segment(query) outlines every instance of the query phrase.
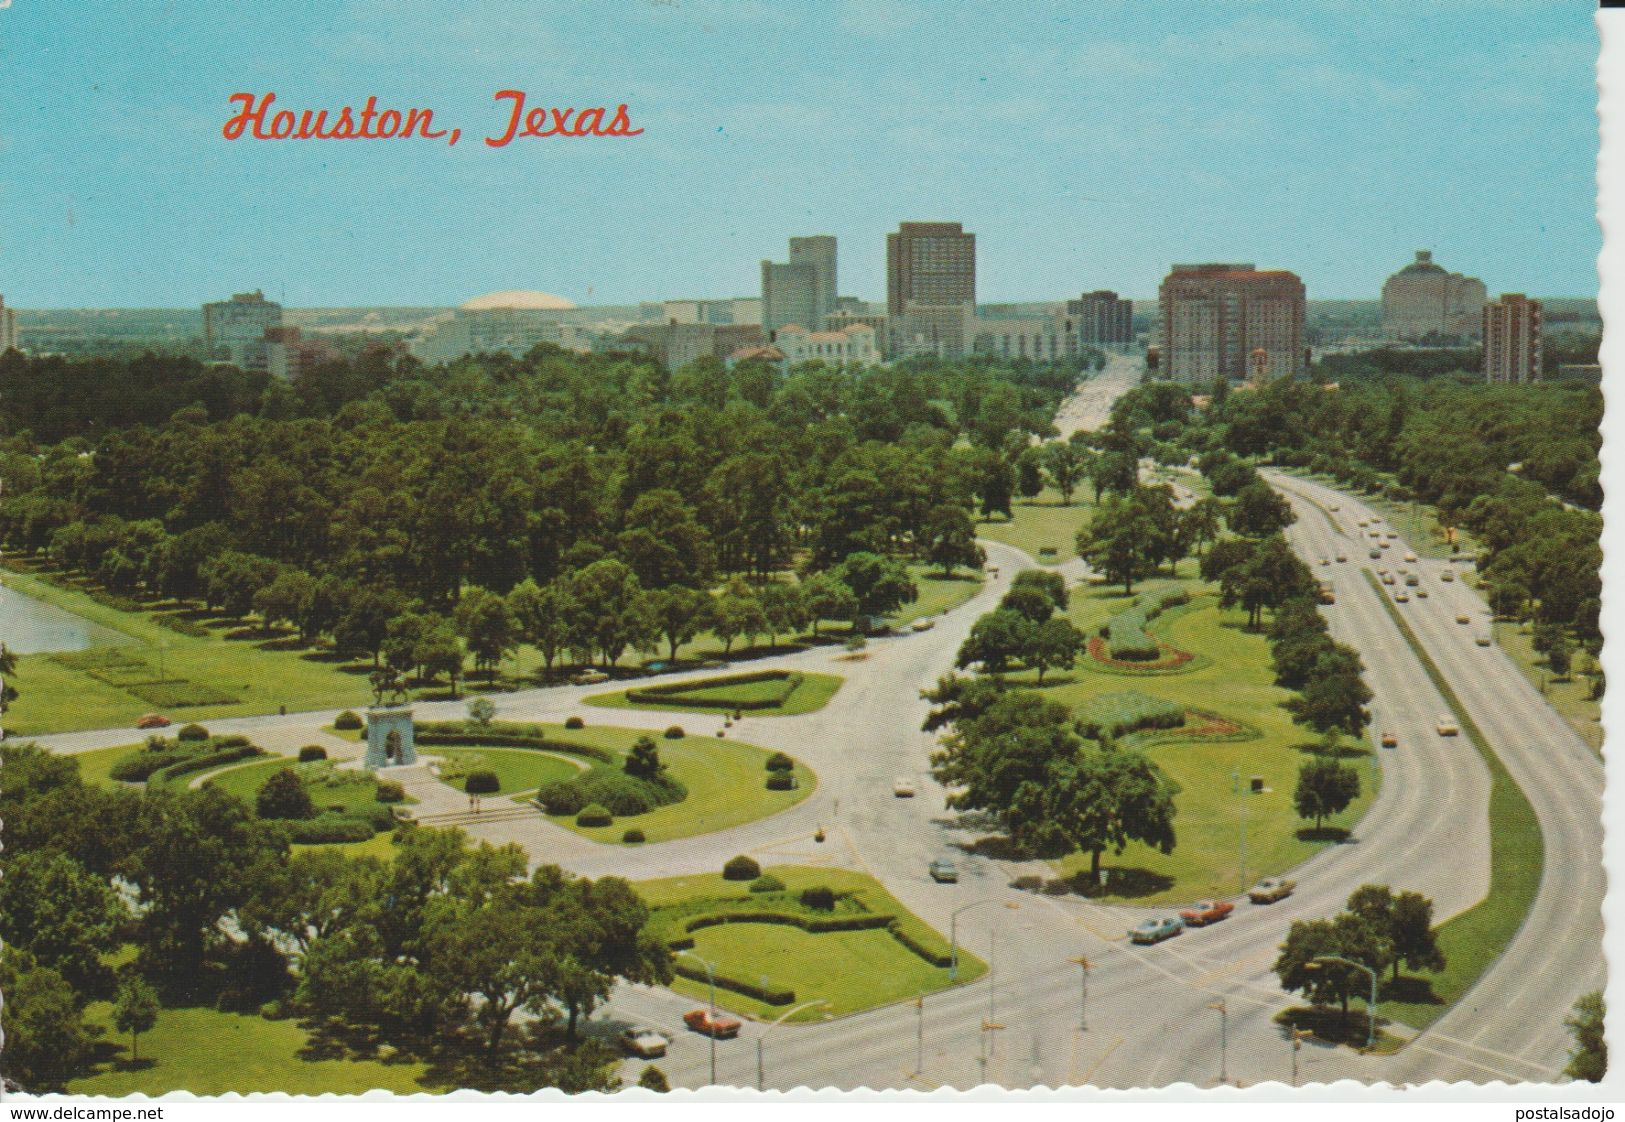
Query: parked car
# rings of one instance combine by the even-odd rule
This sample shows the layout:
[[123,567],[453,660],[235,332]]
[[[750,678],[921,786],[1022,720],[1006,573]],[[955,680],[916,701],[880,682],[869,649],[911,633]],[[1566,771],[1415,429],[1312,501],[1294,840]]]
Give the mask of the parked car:
[[939,858],[931,861],[928,867],[929,874],[933,880],[939,883],[957,883],[958,879],[957,867],[951,859]]
[[[621,1047],[630,1054],[644,1058],[652,1058],[665,1056],[670,1041],[666,1035],[652,1028],[646,1027],[632,1027],[624,1030],[618,1035],[617,1039]],[[704,1009],[695,1012],[706,1013]]]
[[1145,920],[1129,930],[1128,934],[1132,942],[1139,944],[1153,944],[1177,935],[1184,929],[1184,925],[1179,918],[1172,916],[1162,916]]
[[1326,566],[1330,564],[1330,560],[1326,557],[1319,557],[1318,560],[1318,564],[1322,566]]
[[1180,912],[1179,917],[1186,927],[1199,927],[1222,920],[1230,915],[1234,908],[1232,903],[1222,900],[1200,900],[1191,907]]
[[1385,535],[1388,540],[1397,540],[1398,536],[1397,532],[1389,530]]
[[596,684],[609,681],[610,677],[607,673],[597,670],[588,670],[576,674],[572,680],[575,684],[582,685]]
[[1364,529],[1370,525],[1369,519],[1361,519],[1357,521],[1358,527]]
[[1267,878],[1260,881],[1247,891],[1250,902],[1257,904],[1273,903],[1285,898],[1291,894],[1295,887],[1295,881],[1278,878]]
[[898,777],[894,779],[893,790],[894,796],[898,798],[913,798],[916,794],[916,788],[913,780],[907,777]]
[[727,1039],[737,1037],[742,1026],[738,1019],[721,1012],[705,1008],[691,1010],[683,1018],[686,1025],[693,1031],[720,1039]]
[[1380,743],[1382,748],[1396,748],[1398,743],[1397,736],[1393,731],[1384,731],[1380,737]]
[[1459,735],[1459,726],[1453,717],[1447,714],[1439,715],[1436,725],[1437,734],[1442,737],[1450,737]]
[[931,618],[917,619],[910,625],[913,632],[925,632],[931,630],[935,625],[935,620]]
[[139,729],[154,729],[168,727],[172,723],[170,719],[157,713],[149,713],[138,718],[135,726]]
[[1340,512],[1340,505],[1334,504],[1329,507],[1330,512],[1335,513]]

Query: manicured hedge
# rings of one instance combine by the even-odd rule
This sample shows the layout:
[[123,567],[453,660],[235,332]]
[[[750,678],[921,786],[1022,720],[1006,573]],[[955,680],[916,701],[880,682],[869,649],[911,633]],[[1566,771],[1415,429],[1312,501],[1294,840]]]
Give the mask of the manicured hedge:
[[184,742],[197,742],[209,740],[209,734],[206,728],[196,723],[188,723],[180,728],[176,734],[176,740]]
[[659,807],[682,801],[687,795],[686,786],[668,774],[645,778],[629,776],[619,770],[600,767],[575,777],[546,785],[537,792],[536,801],[548,815],[563,816],[576,814],[589,804],[599,803],[617,817],[637,816]]
[[746,855],[736,855],[724,864],[722,875],[725,880],[740,881],[753,881],[761,875],[761,870],[758,862]]
[[939,953],[930,949],[914,938],[898,924],[894,922],[889,926],[889,932],[900,944],[935,968],[946,969],[952,965],[952,956],[948,953]]
[[768,775],[765,784],[766,790],[779,791],[792,790],[796,788],[796,782],[793,774],[786,772],[775,772]]
[[632,844],[640,844],[646,841],[645,833],[641,829],[635,828],[625,830],[622,836],[623,843]]
[[201,754],[169,765],[151,774],[148,779],[149,785],[164,785],[182,776],[245,759],[266,755],[263,749],[247,743]]
[[404,787],[398,782],[393,780],[379,780],[376,786],[374,796],[377,802],[385,804],[402,802],[405,797]]
[[1125,661],[1156,661],[1161,655],[1159,644],[1147,631],[1148,624],[1168,608],[1187,603],[1190,597],[1183,589],[1149,594],[1137,597],[1131,606],[1111,617],[1101,630],[1101,635],[1110,640],[1110,654],[1112,658]]
[[675,962],[672,968],[677,975],[700,983],[714,983],[716,987],[733,991],[775,1007],[792,1004],[796,999],[794,990],[765,988],[759,984],[722,974],[711,974],[701,967],[694,966],[686,962]]
[[[700,708],[723,708],[739,710],[773,709],[781,707],[802,681],[801,673],[780,670],[766,670],[740,674],[627,689],[625,693],[628,702]],[[713,694],[703,697],[686,696],[695,690],[712,691],[729,686],[751,684],[777,680],[784,684],[773,696],[765,698],[732,698],[724,694]]]
[[833,917],[825,919],[782,912],[761,911],[709,912],[689,920],[683,927],[688,934],[708,927],[737,923],[759,923],[792,926],[813,934],[836,932],[884,929],[896,922],[896,916],[879,913],[866,913]]
[[291,842],[303,844],[335,844],[366,841],[371,839],[377,831],[371,821],[362,817],[328,812],[306,820],[295,820],[284,823],[288,830]]
[[673,740],[682,739],[687,735],[682,726],[674,725],[666,729],[664,734],[665,738]]
[[298,762],[309,762],[327,759],[327,753],[325,748],[319,745],[310,744],[299,748]]
[[619,760],[615,753],[595,746],[550,739],[540,726],[513,722],[493,722],[488,725],[462,721],[419,722],[414,725],[416,741],[421,744],[502,747],[552,751],[584,757],[603,763],[615,763]]
[[193,757],[198,753],[192,749],[168,748],[161,750],[143,749],[120,758],[111,766],[110,775],[113,779],[126,782],[144,782],[155,772]]
[[750,883],[748,890],[752,893],[782,892],[785,888],[784,883],[778,878],[770,874],[765,874]]
[[465,792],[471,795],[478,795],[495,794],[500,791],[500,779],[494,771],[488,770],[477,770],[469,773],[464,780]]
[[1099,739],[1103,736],[1113,738],[1144,729],[1164,729],[1182,726],[1185,721],[1185,710],[1182,705],[1132,690],[1096,695],[1084,705],[1079,724],[1082,734],[1092,739]]
[[610,811],[600,804],[594,803],[583,808],[576,816],[576,825],[586,827],[600,827],[612,825],[613,817]]
[[793,771],[795,764],[793,759],[781,751],[776,751],[765,762],[765,769],[770,772],[789,772]]
[[334,722],[335,729],[345,731],[353,731],[362,729],[364,725],[362,718],[352,710],[345,710],[338,714]]

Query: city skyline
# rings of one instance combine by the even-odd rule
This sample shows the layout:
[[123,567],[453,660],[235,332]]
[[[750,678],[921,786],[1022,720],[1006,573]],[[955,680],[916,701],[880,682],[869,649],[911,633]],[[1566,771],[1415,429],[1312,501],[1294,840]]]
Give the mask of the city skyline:
[[[757,290],[759,265],[802,231],[829,231],[842,241],[843,295],[884,298],[884,236],[902,220],[958,220],[981,240],[977,296],[991,303],[1053,298],[1104,286],[1144,299],[1176,260],[1262,260],[1298,271],[1315,299],[1371,299],[1394,268],[1425,245],[1495,290],[1582,297],[1596,290],[1594,25],[1575,5],[1481,5],[1462,12],[1330,3],[1311,15],[1276,16],[1266,8],[1078,11],[1052,4],[1013,21],[990,5],[848,4],[825,19],[813,7],[689,2],[529,13],[528,6],[490,2],[471,14],[349,5],[335,13],[304,5],[210,19],[202,2],[176,4],[166,19],[110,8],[90,19],[26,5],[5,12],[7,46],[39,79],[0,90],[9,131],[0,183],[12,205],[0,254],[0,288],[21,308],[190,306],[256,285],[296,306],[451,305],[492,288],[540,288],[588,305],[693,294],[742,295]],[[438,122],[498,135],[497,90],[528,89],[532,103],[629,104],[642,136],[512,145],[223,141],[232,92],[274,90],[287,105],[334,108],[364,102],[435,107]],[[482,49],[500,28],[504,50]]]

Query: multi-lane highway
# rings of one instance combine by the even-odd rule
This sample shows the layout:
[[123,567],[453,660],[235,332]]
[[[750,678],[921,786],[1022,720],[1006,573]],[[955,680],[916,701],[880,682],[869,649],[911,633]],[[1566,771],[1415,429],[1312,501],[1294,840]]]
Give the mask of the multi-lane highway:
[[[1334,636],[1360,651],[1374,697],[1372,738],[1391,730],[1399,746],[1372,752],[1381,792],[1347,844],[1331,846],[1293,872],[1299,891],[1274,906],[1239,905],[1231,919],[1151,947],[1133,947],[1122,935],[1145,911],[1023,893],[1007,887],[1018,868],[960,853],[961,883],[937,885],[925,873],[927,861],[977,837],[978,830],[945,811],[941,791],[926,779],[934,739],[919,730],[926,708],[918,694],[950,667],[963,636],[1031,560],[1006,545],[986,544],[1000,575],[929,631],[875,641],[860,662],[823,647],[761,663],[836,671],[848,680],[825,709],[799,717],[748,718],[729,735],[796,753],[820,774],[819,789],[800,806],[764,821],[707,836],[633,849],[592,844],[537,817],[470,824],[475,837],[523,843],[535,861],[634,879],[716,869],[734,853],[754,853],[764,863],[830,864],[867,870],[921,917],[945,934],[957,912],[960,941],[995,968],[976,984],[840,1020],[773,1029],[760,1048],[766,1086],[902,1087],[1090,1084],[1109,1088],[1214,1083],[1222,1071],[1240,1085],[1290,1079],[1295,1055],[1274,1016],[1295,1000],[1281,991],[1270,966],[1292,920],[1333,915],[1362,883],[1381,883],[1431,896],[1440,922],[1482,900],[1490,884],[1489,770],[1464,737],[1440,737],[1434,726],[1448,708],[1396,626],[1362,569],[1410,567],[1430,593],[1398,609],[1535,808],[1545,841],[1545,872],[1534,908],[1508,950],[1452,1010],[1393,1057],[1369,1057],[1315,1042],[1296,1055],[1301,1081],[1557,1081],[1569,1042],[1561,1022],[1577,995],[1601,987],[1601,763],[1497,649],[1475,645],[1487,609],[1463,581],[1442,581],[1443,561],[1396,562],[1410,547],[1394,538],[1378,562],[1356,521],[1376,517],[1352,498],[1313,483],[1270,473],[1299,516],[1287,539],[1337,595],[1325,611]],[[641,1022],[666,1029],[675,1039],[661,1065],[675,1085],[702,1086],[709,1078],[709,1043],[682,1029],[681,1014],[696,1003],[666,990],[624,985],[593,1021],[596,1032]],[[527,691],[497,699],[501,717],[552,721],[577,712],[640,727],[665,727],[671,714],[582,709],[581,698],[602,686]],[[307,742],[332,717],[324,713],[213,722],[218,731],[246,731],[275,746]],[[719,1082],[755,1086],[761,1026],[748,1025],[742,1038],[717,1045]],[[60,751],[129,741],[127,729],[40,738]],[[693,714],[682,721],[694,733],[711,736],[721,719]],[[895,799],[892,779],[915,776],[919,797]],[[431,719],[460,713],[460,705],[423,706],[419,715]]]

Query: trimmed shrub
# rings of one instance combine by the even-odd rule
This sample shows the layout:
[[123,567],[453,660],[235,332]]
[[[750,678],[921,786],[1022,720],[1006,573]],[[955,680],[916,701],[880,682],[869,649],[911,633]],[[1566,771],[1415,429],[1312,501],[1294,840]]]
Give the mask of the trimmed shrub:
[[338,714],[334,722],[335,729],[343,731],[353,731],[362,729],[364,725],[362,718],[352,710],[345,710]]
[[832,889],[826,886],[813,886],[802,891],[799,900],[802,906],[819,911],[833,911],[836,899],[836,895]]
[[263,750],[245,741],[241,744],[185,758],[153,772],[148,778],[149,785],[158,786],[166,784],[183,775],[214,768],[232,762],[264,755]]
[[206,728],[196,723],[188,723],[180,728],[176,734],[176,740],[183,742],[192,742],[205,741],[209,739],[209,734]]
[[1151,593],[1140,596],[1127,608],[1113,616],[1101,629],[1101,635],[1110,641],[1110,654],[1113,659],[1123,661],[1155,661],[1162,655],[1158,643],[1147,631],[1148,624],[1169,608],[1189,603],[1189,594],[1181,588],[1157,593]]
[[646,838],[644,833],[641,829],[635,828],[625,830],[622,836],[623,843],[632,844],[640,844],[645,842]]
[[751,893],[783,892],[786,886],[780,879],[770,874],[764,874],[751,882],[748,889]]
[[337,844],[366,841],[372,838],[376,832],[372,823],[366,819],[348,815],[325,813],[312,818],[287,823],[290,841],[301,844]]
[[1042,887],[1043,877],[1035,875],[1023,875],[1015,878],[1011,883],[1011,887],[1023,891],[1037,891]]
[[951,953],[944,953],[928,947],[912,936],[898,923],[894,921],[888,927],[889,934],[902,946],[936,968],[943,969],[951,967],[953,962]]
[[734,881],[753,881],[761,875],[761,870],[758,862],[746,855],[739,855],[728,860],[724,865],[722,874],[724,879]]
[[[719,677],[633,688],[626,691],[628,702],[712,709],[727,709],[736,711],[780,708],[804,679],[800,673],[782,670],[763,670]],[[769,697],[733,697],[724,692],[728,686],[748,685],[762,682],[775,682],[781,684]],[[704,696],[695,695],[694,691],[713,691]]]
[[114,763],[110,771],[111,778],[125,782],[145,782],[153,773],[194,757],[194,752],[182,749],[168,749],[156,751],[149,748],[122,757]]
[[565,728],[571,730],[578,730],[585,727],[585,720],[579,716],[571,716],[565,720]]
[[383,804],[398,803],[404,800],[405,796],[404,788],[399,782],[392,780],[379,780],[376,786],[374,796],[376,801]]
[[765,786],[767,790],[778,791],[792,790],[796,788],[796,781],[794,776],[787,772],[774,772],[767,777]]
[[793,759],[783,752],[774,752],[765,763],[766,770],[770,772],[788,772],[793,771],[795,765]]
[[682,739],[687,735],[682,726],[674,725],[666,729],[664,734],[665,738],[673,740]]
[[578,826],[587,827],[599,827],[611,825],[613,821],[613,816],[609,810],[600,804],[594,803],[583,808],[576,816],[575,821]]
[[494,771],[486,770],[477,770],[469,773],[465,779],[465,792],[471,795],[477,795],[496,794],[500,789],[501,784],[498,776]]
[[617,769],[596,768],[583,775],[549,784],[538,791],[537,801],[548,815],[573,815],[589,804],[599,804],[618,817],[634,816],[686,799],[687,789],[681,782],[666,774],[645,778],[632,777]]
[[602,763],[615,763],[620,759],[615,753],[589,745],[547,739],[539,734],[533,735],[502,732],[489,733],[453,731],[427,726],[416,726],[415,740],[419,745],[474,746],[501,747],[552,751],[584,757]]
[[298,760],[302,763],[323,760],[327,759],[327,753],[324,747],[312,744],[301,747],[298,754]]
[[[770,989],[759,984],[718,973],[714,975],[714,983],[717,987],[739,993],[772,1006],[789,1005],[796,1000],[795,991],[786,989]],[[712,976],[703,968],[680,961],[673,964],[674,974],[705,984]]]
[[1083,735],[1091,739],[1116,738],[1131,732],[1147,729],[1163,729],[1181,727],[1185,722],[1185,709],[1181,705],[1133,690],[1098,694],[1085,704],[1078,726]]
[[316,814],[310,796],[298,774],[289,768],[283,768],[270,776],[257,793],[255,804],[256,813],[262,818],[273,819],[309,819]]
[[238,734],[233,734],[214,738],[214,746],[218,749],[229,749],[249,746],[250,742],[246,736]]

